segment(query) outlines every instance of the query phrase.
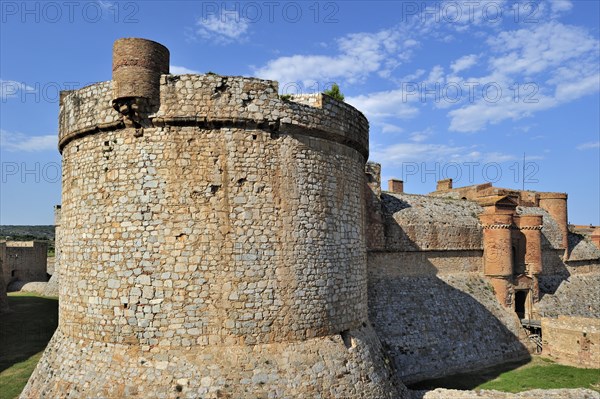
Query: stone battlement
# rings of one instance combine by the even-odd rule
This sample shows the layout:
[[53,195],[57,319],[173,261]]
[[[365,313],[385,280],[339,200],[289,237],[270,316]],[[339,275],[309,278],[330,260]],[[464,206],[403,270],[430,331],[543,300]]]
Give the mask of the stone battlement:
[[[274,133],[283,132],[312,136],[343,144],[357,150],[366,158],[368,154],[368,122],[364,115],[353,107],[322,94],[295,96],[288,101],[279,98],[277,82],[252,78],[208,74],[204,75],[161,75],[160,80],[160,107],[148,115],[150,126],[247,127],[266,129]],[[114,86],[113,80],[91,85],[64,95],[61,101],[59,131],[59,148],[62,153],[66,144],[76,138],[104,131],[113,131],[125,127],[124,116],[111,106]]]

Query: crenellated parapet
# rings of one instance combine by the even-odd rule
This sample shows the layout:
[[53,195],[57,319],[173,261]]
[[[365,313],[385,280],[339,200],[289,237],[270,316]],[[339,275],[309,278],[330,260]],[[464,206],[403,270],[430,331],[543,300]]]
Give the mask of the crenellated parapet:
[[[159,82],[160,96],[160,105],[156,111],[147,115],[148,125],[156,127],[173,126],[258,128],[268,130],[276,134],[300,134],[324,139],[345,145],[360,152],[366,159],[368,155],[368,122],[364,115],[351,106],[320,93],[308,96],[300,96],[297,101],[280,99],[277,82],[253,78],[209,75],[162,75]],[[64,95],[61,102],[60,117],[59,148],[61,152],[66,144],[75,138],[104,131],[112,131],[124,128],[128,118],[113,108],[114,91],[119,90],[114,81],[91,85]]]

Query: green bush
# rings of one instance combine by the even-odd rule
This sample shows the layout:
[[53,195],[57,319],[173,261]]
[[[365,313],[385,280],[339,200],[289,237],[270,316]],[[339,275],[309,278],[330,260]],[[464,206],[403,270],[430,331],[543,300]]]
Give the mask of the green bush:
[[325,90],[323,93],[332,97],[340,101],[344,101],[345,96],[341,93],[340,89],[337,83],[333,83],[331,89]]

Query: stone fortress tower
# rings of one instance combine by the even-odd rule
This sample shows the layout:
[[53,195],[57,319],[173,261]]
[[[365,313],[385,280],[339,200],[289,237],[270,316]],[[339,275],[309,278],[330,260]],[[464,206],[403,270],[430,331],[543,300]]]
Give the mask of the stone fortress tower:
[[401,398],[405,389],[394,380],[378,339],[368,321],[364,199],[364,171],[368,150],[368,121],[355,108],[324,95],[301,96],[290,102],[279,99],[277,82],[249,78],[212,75],[169,75],[169,52],[163,45],[143,39],[121,39],[114,43],[113,79],[61,94],[59,146],[63,160],[59,327],[21,397],[188,398],[265,398],[304,397]]

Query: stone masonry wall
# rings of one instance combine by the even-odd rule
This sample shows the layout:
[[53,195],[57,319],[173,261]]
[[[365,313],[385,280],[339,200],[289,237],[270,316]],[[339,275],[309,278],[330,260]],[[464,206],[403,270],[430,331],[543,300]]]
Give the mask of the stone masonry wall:
[[87,396],[228,397],[320,397],[401,398],[403,388],[396,384],[367,316],[367,284],[363,205],[364,167],[368,143],[368,122],[356,109],[325,96],[318,96],[318,107],[278,99],[276,82],[237,77],[185,75],[162,75],[160,109],[148,117],[151,124],[141,129],[125,128],[120,115],[110,107],[110,82],[90,86],[62,97],[60,144],[63,156],[62,237],[59,329],[21,397],[61,396],[84,391]]
[[478,205],[470,201],[405,194],[395,194],[383,193],[381,199],[385,217],[386,250],[391,251],[448,250],[482,250],[481,231],[477,216],[482,210]]
[[473,201],[405,194],[384,193],[380,197],[385,216],[385,250],[371,250],[368,255],[369,289],[369,316],[403,382],[414,382],[527,357],[528,351],[521,341],[524,337],[516,314],[500,305],[495,296],[493,287],[483,276],[482,228],[478,218],[483,209]]
[[[355,221],[361,218],[362,156],[352,149],[323,140],[285,135],[275,139],[262,130],[177,128],[147,129],[142,140],[127,134],[107,132],[84,137],[63,151],[63,262],[66,266],[60,295],[69,295],[69,300],[60,302],[61,320],[75,321],[84,314],[85,323],[74,323],[70,336],[121,343],[131,339],[142,345],[178,346],[188,341],[204,345],[234,343],[257,344],[308,338],[358,327],[366,318],[365,252],[360,223]],[[302,269],[294,267],[298,259],[302,259]]]
[[[8,305],[7,292],[6,290],[7,286],[4,280],[4,260],[2,256],[0,256],[0,313],[8,311]],[[5,251],[6,243],[0,241],[0,254]]]
[[600,321],[598,318],[562,316],[555,318],[542,318],[543,344],[543,352],[544,356],[548,356],[560,363],[570,365],[577,367],[600,368]]
[[14,281],[18,280],[23,281],[47,281],[46,263],[47,261],[47,242],[33,241],[22,242],[16,241],[8,241],[0,249],[0,257],[2,257],[3,264],[4,280],[5,284],[9,284]]
[[550,317],[556,317],[559,315],[600,318],[600,281],[600,273],[587,273],[585,274],[543,276],[539,281],[541,295],[541,299],[537,306],[541,316]]
[[434,276],[440,274],[465,273],[482,273],[483,267],[483,262],[482,251],[475,250],[455,251],[424,251],[390,252],[370,252],[368,256],[369,267],[386,267],[386,265],[395,265],[404,276]]
[[372,323],[403,382],[409,383],[509,361],[528,356],[528,352],[519,340],[520,328],[518,320],[513,313],[500,306],[488,282],[476,273],[459,273],[435,275],[406,276],[404,264],[398,263],[371,262],[373,254],[369,254],[369,313]]

